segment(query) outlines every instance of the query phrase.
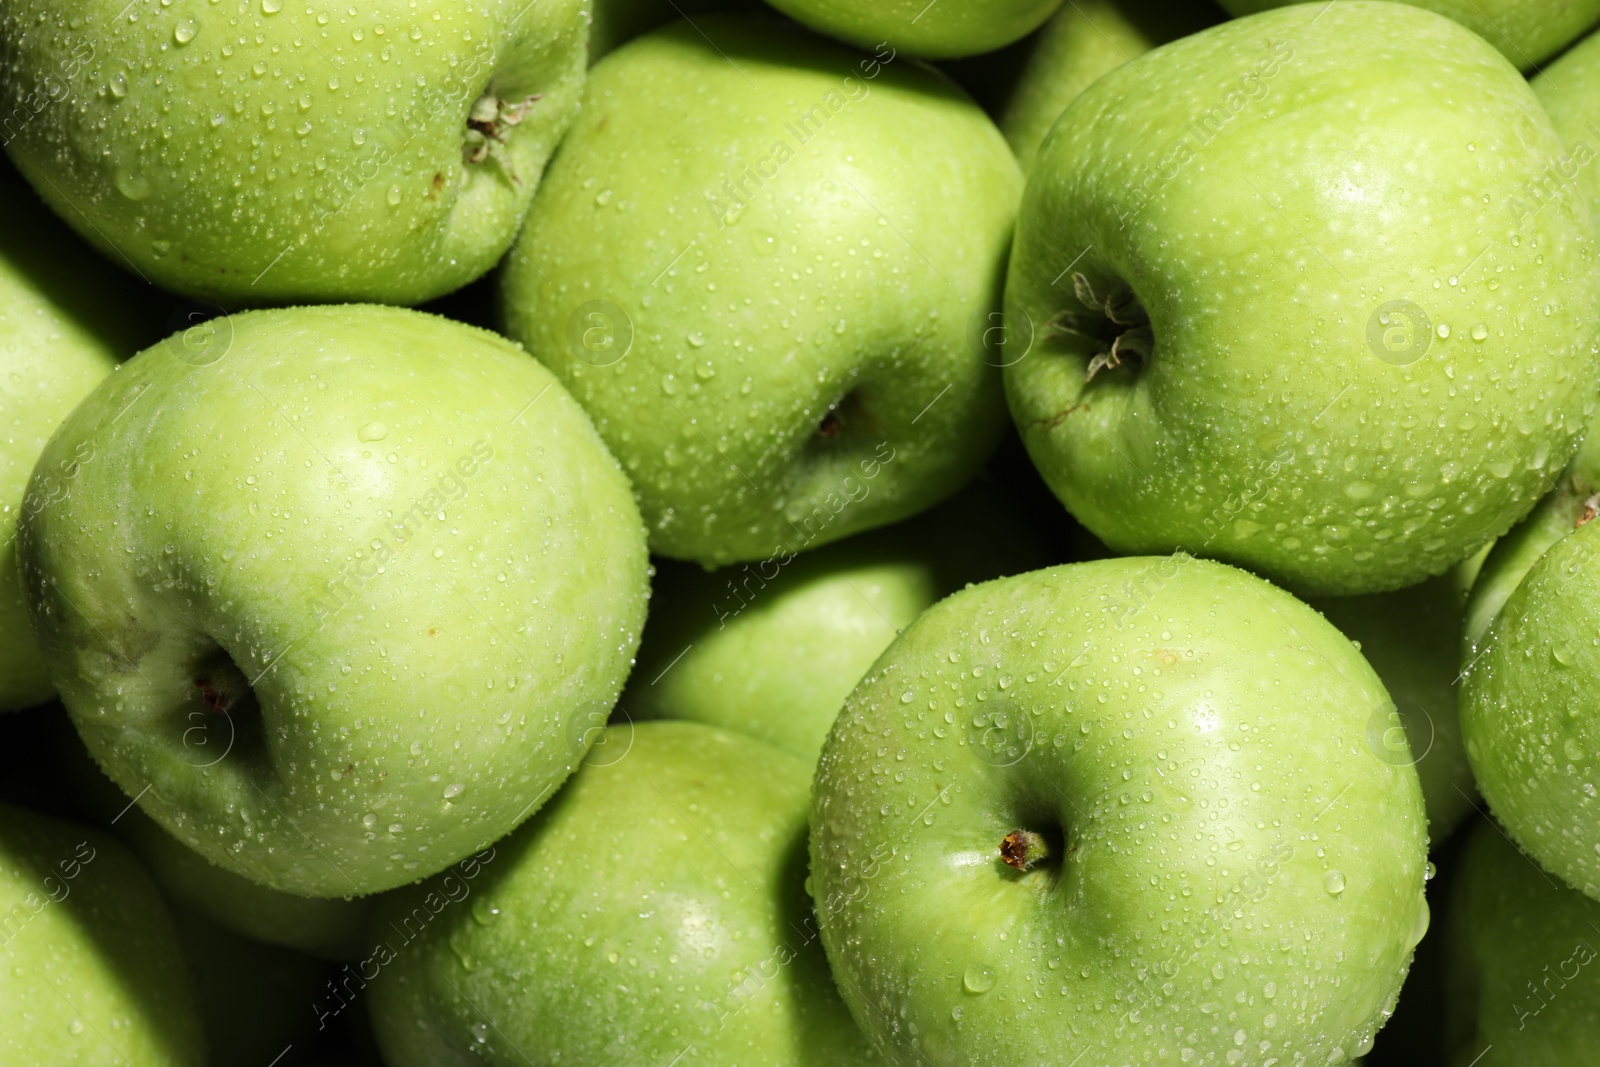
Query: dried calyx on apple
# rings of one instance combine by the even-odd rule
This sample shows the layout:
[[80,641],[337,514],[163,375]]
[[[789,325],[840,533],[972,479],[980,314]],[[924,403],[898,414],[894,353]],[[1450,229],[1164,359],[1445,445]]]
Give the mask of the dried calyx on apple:
[[530,110],[543,96],[539,93],[529,94],[518,102],[507,101],[491,91],[481,96],[472,104],[467,118],[463,149],[466,164],[476,164],[492,158],[502,166],[512,181],[520,184],[520,180],[504,156],[503,149],[507,142],[511,129],[522,123]]
[[999,850],[1002,862],[1019,871],[1026,872],[1045,864],[1057,864],[1065,852],[1061,847],[1063,835],[1058,827],[1052,832],[1043,833],[1018,827],[1007,834],[1000,843]]
[[1075,297],[1082,308],[1068,307],[1056,315],[1049,323],[1051,333],[1071,335],[1084,339],[1090,354],[1085,373],[1085,381],[1092,381],[1101,370],[1115,370],[1127,362],[1136,371],[1153,351],[1153,335],[1148,315],[1132,289],[1119,279],[1112,279],[1097,291],[1093,282],[1083,273],[1075,271],[1072,277]]

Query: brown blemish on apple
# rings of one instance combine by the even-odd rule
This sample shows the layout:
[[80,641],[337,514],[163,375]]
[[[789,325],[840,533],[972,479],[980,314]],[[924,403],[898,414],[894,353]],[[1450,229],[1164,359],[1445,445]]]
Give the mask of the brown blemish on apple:
[[841,422],[837,410],[831,408],[821,420],[816,431],[817,435],[825,439],[833,439],[839,434]]
[[1088,411],[1091,404],[1074,402],[1068,405],[1054,416],[1034,420],[1034,422],[1047,432],[1057,427],[1062,423],[1072,414],[1080,410]]
[[436,172],[432,179],[431,186],[431,190],[428,195],[430,199],[437,198],[445,183],[445,178],[442,173]]
[[1581,513],[1575,523],[1575,528],[1580,528],[1600,514],[1600,492],[1584,501]]
[[226,714],[233,703],[232,697],[224,691],[220,690],[204,679],[194,679],[194,686],[200,690],[201,701],[206,710],[214,714]]

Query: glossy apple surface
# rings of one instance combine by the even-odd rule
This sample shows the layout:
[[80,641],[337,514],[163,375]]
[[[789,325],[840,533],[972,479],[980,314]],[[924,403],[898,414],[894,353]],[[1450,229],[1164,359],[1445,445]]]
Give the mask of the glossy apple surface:
[[[1494,46],[1519,70],[1534,70],[1600,21],[1600,3],[1595,0],[1566,0],[1553,4],[1515,0],[1400,0],[1443,15],[1465,26]],[[1222,5],[1236,15],[1246,15],[1285,5],[1293,0],[1218,0]]]
[[717,565],[800,551],[907,517],[954,493],[980,467],[1004,426],[998,364],[980,342],[990,315],[995,315],[1020,180],[1015,161],[992,122],[942,75],[894,56],[860,54],[770,21],[723,16],[676,24],[631,42],[593,68],[580,119],[553,161],[503,280],[507,331],[556,372],[585,408],[631,478],[657,554]]
[[187,0],[130,7],[121,0],[21,0],[0,10],[0,49],[7,152],[52,207],[104,253],[175,291],[230,306],[349,299],[415,304],[455,289],[492,268],[510,244],[554,146],[571,120],[584,77],[588,7],[582,0],[469,0],[369,0],[359,5],[313,7],[283,0]]
[[1173,555],[1072,564],[970,587],[923,613],[853,692],[826,743],[813,790],[812,885],[827,953],[857,1022],[892,1063],[983,1067],[1082,1056],[1085,1063],[1339,1063],[1363,1054],[1394,1004],[1413,950],[1426,929],[1426,825],[1416,771],[1368,749],[1367,723],[1390,699],[1352,643],[1308,607],[1264,581],[1224,565]]
[[1517,850],[1497,827],[1485,819],[1474,830],[1449,908],[1450,998],[1446,1006],[1450,1067],[1562,1067],[1589,1061],[1600,1042],[1600,904],[1563,884]]
[[924,609],[968,583],[1033,569],[1053,560],[1025,512],[997,486],[981,480],[921,516],[798,556],[708,572],[688,564],[663,564],[654,585],[654,608],[642,638],[639,662],[619,703],[630,717],[683,719],[731,729],[767,741],[813,764],[845,698],[879,655]]
[[611,730],[600,760],[582,768],[549,806],[518,832],[454,871],[385,899],[372,928],[381,970],[370,990],[375,1028],[390,1067],[444,1067],[473,1064],[571,1063],[599,1067],[669,1064],[850,1067],[875,1061],[833,987],[804,888],[809,764],[737,733],[693,723],[662,722]]
[[1078,519],[1117,552],[1187,551],[1240,564],[1306,593],[1347,595],[1398,589],[1443,572],[1503,533],[1531,509],[1575,450],[1595,394],[1598,265],[1590,213],[1575,185],[1552,182],[1539,210],[1516,210],[1566,154],[1537,99],[1499,54],[1453,21],[1408,5],[1357,0],[1330,6],[1300,5],[1228,22],[1159,49],[1105,75],[1064,112],[1030,170],[1007,285],[1007,330],[1033,329],[1034,349],[1005,369],[1011,411],[1042,475]]
[[46,449],[42,470],[90,442],[96,451],[65,496],[25,514],[19,546],[32,623],[74,723],[94,758],[166,831],[216,864],[277,889],[312,896],[358,896],[414,881],[503,836],[545,800],[578,763],[621,688],[643,620],[648,575],[643,531],[625,479],[581,410],[542,366],[498,336],[419,313],[370,305],[244,313],[174,337],[138,355],[83,404]]
[[147,875],[121,846],[99,832],[0,804],[0,1060],[8,1064],[59,1064],[74,1067],[202,1067],[204,1046],[193,986],[166,907]]

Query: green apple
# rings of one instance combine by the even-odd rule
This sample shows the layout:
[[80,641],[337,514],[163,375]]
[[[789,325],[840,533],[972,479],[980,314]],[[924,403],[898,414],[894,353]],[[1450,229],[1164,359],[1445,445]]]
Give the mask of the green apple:
[[193,988],[169,915],[153,883],[123,847],[98,832],[0,804],[0,1061],[8,1065],[45,1064],[79,1067],[201,1067],[205,1046]]
[[1243,571],[1182,555],[1070,564],[970,587],[929,608],[884,654],[851,695],[826,743],[813,788],[811,874],[824,945],[853,1016],[892,1064],[984,1066],[1050,1062],[1327,1064],[1363,1055],[1394,1004],[1414,947],[1426,931],[1426,823],[1416,772],[1405,761],[1375,758],[1366,738],[1374,711],[1393,707],[1379,679],[1346,637],[1294,597]]
[[[25,486],[48,437],[85,394],[144,343],[139,315],[131,309],[137,285],[84,247],[51,216],[7,165],[0,164],[0,193],[6,204],[0,223],[0,429],[0,713],[47,701],[55,694],[30,633],[17,576],[15,537]],[[49,482],[47,496],[65,492],[76,474],[78,457],[67,457],[65,466],[41,474]]]
[[573,771],[619,692],[638,641],[648,589],[644,531],[624,477],[579,407],[544,368],[501,337],[426,314],[371,305],[250,312],[198,327],[140,353],[78,407],[43,452],[41,472],[93,445],[68,494],[48,502],[38,476],[26,496],[18,546],[26,597],[45,660],[87,748],[113,780],[168,832],[215,864],[276,889],[308,896],[359,896],[418,880],[508,833]]
[[1022,510],[994,485],[979,481],[924,515],[806,553],[712,572],[687,564],[663,564],[654,587],[655,608],[645,629],[637,666],[619,704],[631,718],[688,719],[759,737],[813,764],[845,698],[883,650],[927,607],[968,583],[1033,569],[1051,562],[1048,550]]
[[1558,882],[1512,845],[1498,828],[1485,819],[1473,830],[1448,912],[1451,987],[1447,1007],[1450,1067],[1562,1067],[1591,1061],[1600,1042],[1600,904]]
[[692,1065],[787,1067],[876,1063],[833,987],[804,888],[809,764],[749,737],[696,723],[662,722],[610,729],[605,758],[583,768],[542,813],[511,837],[447,874],[384,899],[373,926],[375,980],[370,991],[374,1027],[390,1067],[444,1067],[473,1064]]
[[588,58],[591,65],[633,38],[680,18],[697,17],[705,13],[721,11],[754,10],[759,6],[751,0],[593,0],[592,20],[588,31]]
[[1394,701],[1394,710],[1380,709],[1368,723],[1367,747],[1382,759],[1411,763],[1416,767],[1427,811],[1430,846],[1440,846],[1473,809],[1475,785],[1460,734],[1457,691],[1464,606],[1475,568],[1462,564],[1447,574],[1403,590],[1362,596],[1316,599],[1310,603],[1358,646]]
[[[1447,17],[1465,26],[1490,43],[1520,70],[1533,70],[1582,35],[1600,19],[1600,0],[1561,0],[1552,4],[1535,0],[1401,0]],[[1236,15],[1247,15],[1290,4],[1297,0],[1218,0],[1222,5]]]
[[288,1050],[309,1050],[318,1033],[318,1021],[306,1007],[316,1001],[328,983],[328,964],[288,949],[262,944],[237,934],[195,913],[179,908],[172,918],[194,981],[211,1064],[221,1067],[285,1067],[306,1062],[306,1057],[289,1058]]
[[0,108],[7,152],[52,207],[106,254],[172,290],[232,305],[343,300],[417,303],[450,291],[491,269],[510,245],[552,150],[573,117],[585,74],[587,0],[481,0],[470,5],[436,0],[368,0],[360,5],[270,0],[16,0],[0,9]]
[[[1548,184],[1529,190],[1529,209],[1538,210],[1555,185],[1574,181],[1582,191],[1594,216],[1600,217],[1600,179],[1596,175],[1597,154],[1600,150],[1600,34],[1590,34],[1530,80],[1530,84],[1569,150],[1569,158],[1564,158]],[[1600,0],[1580,6],[1591,11],[1590,21],[1600,16]]]
[[1247,566],[1292,587],[1323,596],[1379,592],[1410,586],[1465,559],[1526,515],[1573,453],[1594,401],[1599,264],[1588,206],[1570,183],[1553,188],[1539,211],[1517,208],[1564,158],[1560,142],[1530,89],[1496,52],[1451,20],[1407,5],[1358,0],[1330,5],[1306,4],[1239,19],[1167,45],[1105,75],[1064,112],[1029,172],[1007,284],[1007,328],[1033,331],[1033,350],[1005,368],[1008,400],[1029,452],[1066,507],[1116,552],[1185,550]]
[[869,4],[853,0],[769,0],[773,7],[817,31],[867,49],[883,44],[907,55],[928,58],[953,58],[993,51],[1025,36],[1046,20],[1062,0],[873,0]]
[[1211,3],[1195,3],[1191,0],[1075,0],[1059,9],[1036,35],[1002,111],[999,125],[1026,172],[1041,143],[1063,110],[1099,77],[1162,44],[1196,32],[1225,18]]
[[631,42],[593,68],[579,121],[553,161],[503,280],[507,330],[554,370],[586,409],[632,479],[657,554],[717,565],[793,553],[910,516],[957,490],[981,465],[1005,421],[996,352],[980,343],[997,305],[1020,179],[1013,157],[990,120],[941,74],[889,56],[863,56],[772,23],[724,16],[677,24]]
[[51,739],[58,779],[67,786],[80,817],[115,834],[138,856],[166,898],[182,911],[255,941],[333,960],[357,959],[365,949],[373,897],[348,900],[299,896],[275,890],[214,864],[164,830],[105,775],[93,761],[64,714]]
[[1600,898],[1600,791],[1600,713],[1594,696],[1600,683],[1600,648],[1595,639],[1600,615],[1600,523],[1587,522],[1547,548],[1527,570],[1485,632],[1477,655],[1469,662],[1462,693],[1461,726],[1469,759],[1481,792],[1507,832],[1546,869],[1592,897]]
[[1482,652],[1489,627],[1524,577],[1549,548],[1600,513],[1600,434],[1588,433],[1555,485],[1523,522],[1495,543],[1471,588],[1464,626],[1462,657],[1469,669]]

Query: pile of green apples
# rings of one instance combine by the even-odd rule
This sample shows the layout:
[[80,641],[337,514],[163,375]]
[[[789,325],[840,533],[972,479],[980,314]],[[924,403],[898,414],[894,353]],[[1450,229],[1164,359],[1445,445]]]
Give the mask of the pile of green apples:
[[0,642],[0,1067],[453,1067],[1132,1067],[1138,1065],[1569,1067],[1600,1062],[1600,432],[1600,41],[1600,0],[769,0],[2,0],[0,14]]

